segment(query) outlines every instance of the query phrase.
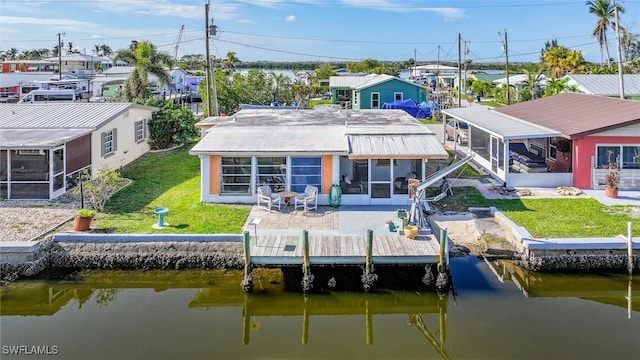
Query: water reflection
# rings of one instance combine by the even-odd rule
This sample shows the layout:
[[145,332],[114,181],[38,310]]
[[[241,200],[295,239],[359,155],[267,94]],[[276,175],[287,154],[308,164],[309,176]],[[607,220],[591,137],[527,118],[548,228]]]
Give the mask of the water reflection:
[[612,274],[601,274],[596,282],[593,275],[581,273],[537,273],[528,271],[519,267],[508,261],[486,261],[486,262],[498,280],[502,282],[509,281],[513,282],[522,292],[526,297],[571,297],[594,301],[604,304],[622,307],[627,309],[627,318],[631,319],[632,311],[640,311],[640,293],[633,294],[633,277],[622,273]]
[[81,273],[78,279],[50,281],[21,281],[0,287],[1,336],[3,345],[56,345],[64,359],[165,358],[215,358],[236,359],[259,358],[401,359],[581,358],[640,357],[637,335],[640,331],[640,304],[638,279],[630,281],[625,274],[584,275],[580,274],[543,274],[524,271],[507,262],[484,262],[467,256],[453,265],[457,296],[405,291],[387,291],[367,294],[344,292],[331,292],[306,295],[285,291],[281,276],[275,271],[256,273],[255,292],[247,296],[240,288],[242,272],[193,270],[171,271],[91,271]]

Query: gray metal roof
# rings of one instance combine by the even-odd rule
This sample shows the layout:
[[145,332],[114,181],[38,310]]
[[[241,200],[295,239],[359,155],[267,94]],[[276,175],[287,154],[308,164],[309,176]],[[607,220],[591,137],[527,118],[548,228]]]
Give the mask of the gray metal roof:
[[56,130],[48,129],[0,129],[0,149],[21,149],[44,148],[51,148],[60,145],[89,133],[91,133],[91,129],[60,129]]
[[433,134],[420,134],[418,135],[358,135],[348,136],[349,150],[349,156],[354,157],[373,158],[377,157],[390,158],[406,157],[407,158],[441,158],[446,159],[450,156],[442,146],[439,139]]
[[479,106],[472,106],[472,107],[441,110],[444,113],[458,119],[506,140],[515,139],[528,138],[553,137],[563,135],[558,131],[524,121],[498,112],[493,107]]
[[[442,157],[444,150],[438,142],[432,142],[433,132],[402,110],[360,110],[356,111],[334,110],[290,110],[246,109],[228,117],[231,121],[217,123],[198,144],[192,148],[191,154],[232,154],[283,153],[350,154],[349,138],[353,138],[359,144],[358,151],[364,152],[364,142],[369,141],[381,155],[416,156],[427,158]],[[399,139],[385,141],[371,140],[380,137],[395,136]]]
[[129,103],[47,103],[45,104],[0,104],[0,129],[18,129],[33,128],[43,129],[47,128],[52,129],[70,129],[87,128],[94,129],[113,119],[125,111],[131,108],[137,108],[153,111],[157,108]]
[[[615,97],[619,96],[619,75],[615,74],[581,74],[577,75],[567,75],[563,78],[569,78],[568,85],[576,84],[581,91],[582,91],[588,94]],[[640,95],[640,74],[626,74],[623,76],[624,90],[625,96],[636,96]]]

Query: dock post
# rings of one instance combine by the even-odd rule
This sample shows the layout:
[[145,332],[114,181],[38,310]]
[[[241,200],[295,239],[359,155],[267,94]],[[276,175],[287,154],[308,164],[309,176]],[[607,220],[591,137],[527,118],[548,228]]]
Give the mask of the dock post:
[[245,266],[244,267],[244,277],[241,283],[241,286],[244,291],[248,293],[252,292],[253,288],[252,270],[250,250],[250,239],[251,237],[249,231],[244,231],[243,236],[243,246]]
[[366,254],[365,261],[366,261],[365,268],[365,273],[367,274],[371,274],[372,258],[373,234],[373,230],[369,229],[367,232]]
[[451,285],[449,279],[448,271],[445,259],[445,250],[446,242],[448,241],[447,228],[445,227],[440,230],[440,244],[439,253],[438,274],[436,280],[436,289],[439,291],[448,291]]
[[303,244],[302,242],[303,248],[303,268],[304,274],[305,276],[309,274],[310,273],[309,256],[309,245],[308,230],[303,230]]
[[439,272],[444,272],[447,270],[446,268],[445,253],[445,249],[447,241],[448,232],[446,227],[445,227],[440,230],[439,249],[439,259],[438,268]]
[[304,293],[309,292],[313,287],[313,283],[314,277],[310,271],[309,248],[309,239],[308,230],[303,230],[303,239],[302,243],[303,251],[303,270],[302,289]]
[[367,232],[365,260],[365,273],[360,277],[363,284],[363,288],[365,292],[369,291],[378,278],[377,274],[373,273],[372,253],[373,241],[373,230],[369,229]]

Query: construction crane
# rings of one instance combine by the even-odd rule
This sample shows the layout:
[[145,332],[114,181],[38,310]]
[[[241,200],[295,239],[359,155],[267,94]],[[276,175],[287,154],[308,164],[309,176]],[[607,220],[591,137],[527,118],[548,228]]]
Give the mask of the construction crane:
[[181,28],[178,35],[173,48],[173,59],[176,64],[177,64],[178,60],[178,49],[181,42],[182,37],[184,30],[184,25],[181,25]]

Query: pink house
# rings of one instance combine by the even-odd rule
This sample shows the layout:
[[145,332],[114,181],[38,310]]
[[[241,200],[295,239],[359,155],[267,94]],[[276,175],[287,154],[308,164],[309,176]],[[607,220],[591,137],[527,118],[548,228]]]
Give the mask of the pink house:
[[476,154],[474,161],[486,169],[494,177],[504,182],[507,187],[542,187],[573,186],[585,189],[603,189],[608,166],[612,164],[620,170],[620,190],[640,190],[640,102],[607,97],[574,93],[564,93],[555,96],[543,98],[495,109],[488,107],[474,107],[443,110],[444,115],[451,116],[457,121],[463,121],[469,124],[469,152]]

